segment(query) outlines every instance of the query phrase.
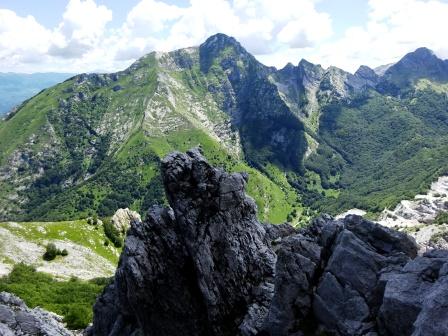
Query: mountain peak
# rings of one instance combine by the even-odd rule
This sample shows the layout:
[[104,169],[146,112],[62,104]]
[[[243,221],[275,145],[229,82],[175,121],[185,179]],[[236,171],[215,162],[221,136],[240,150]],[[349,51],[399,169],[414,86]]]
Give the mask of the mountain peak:
[[208,38],[204,43],[199,46],[199,50],[201,62],[201,71],[207,72],[213,61],[219,58],[224,57],[228,59],[234,59],[242,57],[247,59],[249,58],[253,58],[241,45],[235,38],[226,35],[221,33],[218,33]]
[[280,70],[287,69],[292,69],[296,67],[290,62],[289,62]]
[[378,79],[378,75],[376,74],[374,70],[367,66],[363,65],[362,64],[354,74],[356,76],[363,79],[376,81]]
[[388,69],[396,63],[389,63],[387,64],[381,65],[376,67],[373,69],[375,73],[379,76],[383,76]]
[[398,65],[400,64],[406,67],[432,66],[444,62],[437,57],[433,51],[425,47],[421,47],[413,51],[408,53],[403,57],[394,65]]
[[218,33],[216,34],[211,36],[199,47],[203,48],[224,49],[228,47],[234,47],[244,49],[241,45],[235,38],[222,33]]
[[392,83],[399,88],[401,88],[413,83],[417,80],[422,79],[427,79],[435,81],[448,81],[448,64],[436,56],[433,51],[425,47],[421,47],[407,54],[398,62],[387,69],[384,75],[384,79],[389,82]]
[[425,47],[422,47],[418,48],[413,52],[407,54],[407,55],[420,58],[425,58],[436,57],[433,51]]
[[301,59],[298,65],[300,68],[311,67],[315,67],[316,65],[312,63],[305,59]]
[[299,72],[309,74],[313,73],[314,75],[319,77],[322,76],[325,71],[320,64],[315,64],[310,62],[305,59],[301,59],[301,60],[298,65]]

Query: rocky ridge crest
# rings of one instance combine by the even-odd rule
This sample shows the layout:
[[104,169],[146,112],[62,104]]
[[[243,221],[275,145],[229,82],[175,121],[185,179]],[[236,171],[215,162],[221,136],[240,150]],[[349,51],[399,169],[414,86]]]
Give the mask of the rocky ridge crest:
[[181,330],[183,335],[312,335],[326,332],[332,335],[443,335],[447,333],[445,320],[448,314],[441,291],[446,290],[448,283],[448,252],[438,249],[417,257],[417,245],[411,237],[355,216],[337,220],[325,215],[313,221],[308,228],[297,230],[287,225],[274,226],[257,222],[255,202],[243,192],[248,176],[243,173],[229,174],[208,164],[196,148],[184,154],[175,152],[162,161],[162,176],[171,208],[153,207],[143,223],[131,226],[114,280],[97,301],[94,308],[94,324],[87,333],[91,335],[177,335]]

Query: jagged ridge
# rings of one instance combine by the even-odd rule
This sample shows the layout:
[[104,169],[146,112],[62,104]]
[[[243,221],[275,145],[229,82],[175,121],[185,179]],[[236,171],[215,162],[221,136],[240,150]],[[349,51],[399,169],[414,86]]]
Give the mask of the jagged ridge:
[[349,216],[342,220],[334,220],[328,216],[322,216],[305,229],[298,231],[287,225],[274,226],[260,224],[256,218],[256,205],[244,192],[248,175],[235,173],[230,174],[210,166],[197,149],[183,154],[176,152],[163,159],[163,179],[171,208],[152,207],[144,224],[131,226],[114,280],[95,304],[93,327],[88,330],[88,335],[177,335],[181,330],[183,335],[296,335],[326,332],[336,335],[443,335],[448,331],[445,321],[448,316],[445,298],[438,295],[448,287],[448,252],[435,250],[418,258],[416,242],[406,235],[365,220],[358,216]]
[[[118,208],[130,207],[141,212],[154,202],[166,202],[160,180],[160,158],[173,150],[184,150],[201,143],[207,158],[232,170],[245,169],[252,177],[247,188],[258,204],[260,218],[278,223],[288,218],[292,223],[305,223],[310,214],[308,207],[338,212],[353,206],[376,212],[395,205],[406,193],[415,194],[446,166],[446,102],[445,69],[447,63],[424,49],[409,54],[380,77],[364,65],[354,75],[334,67],[326,69],[303,60],[296,66],[291,64],[280,70],[262,65],[233,38],[218,33],[199,46],[166,53],[150,53],[124,71],[112,74],[83,74],[42,92],[25,103],[7,121],[0,123],[0,188],[5,191],[0,196],[0,219],[5,220],[55,220],[84,218],[93,212],[109,217]],[[402,177],[414,171],[418,173],[411,182]]]

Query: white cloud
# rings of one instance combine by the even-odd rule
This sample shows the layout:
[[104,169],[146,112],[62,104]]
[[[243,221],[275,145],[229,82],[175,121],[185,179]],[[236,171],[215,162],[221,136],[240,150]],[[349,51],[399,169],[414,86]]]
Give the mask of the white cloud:
[[191,0],[186,8],[167,4],[161,0],[142,0],[130,10],[124,22],[115,24],[116,29],[107,27],[112,19],[112,11],[103,5],[99,5],[93,0],[70,0],[58,25],[51,29],[45,28],[31,16],[21,17],[9,10],[0,10],[0,71],[69,71],[78,72],[102,70],[112,71],[121,69],[137,58],[153,50],[166,51],[200,44],[210,35],[220,32],[233,36],[264,63],[281,67],[289,61],[297,64],[302,57],[325,66],[334,65],[353,71],[361,64],[375,66],[395,61],[406,53],[421,46],[427,46],[441,56],[448,57],[448,43],[444,35],[448,30],[448,3],[441,0],[369,0],[369,16],[365,25],[349,27],[342,36],[335,37],[332,28],[332,18],[328,14],[318,10],[315,4],[320,0]]
[[[269,0],[254,2],[245,0],[236,0],[236,7],[241,15],[241,19],[258,22],[262,18],[266,18],[269,20],[270,34],[268,39],[264,38],[265,42],[272,42],[284,45],[291,48],[302,48],[306,46],[313,46],[317,43],[323,41],[332,35],[331,20],[330,16],[325,13],[318,12],[315,7],[315,1],[305,0]],[[256,38],[254,33],[252,37]]]
[[53,42],[49,49],[49,54],[67,58],[78,58],[99,45],[105,31],[106,24],[112,20],[112,11],[103,5],[99,6],[92,0],[70,0],[63,15],[63,19],[53,34]]
[[[11,12],[16,21],[8,26],[9,31],[19,36],[25,40],[19,43],[24,49],[8,47],[8,43],[4,43],[7,52],[16,56],[16,69],[26,68],[22,62],[28,57],[39,55],[46,60],[41,63],[41,68],[50,67],[53,71],[57,67],[63,67],[63,71],[88,71],[97,70],[99,65],[104,70],[114,70],[153,50],[167,51],[188,46],[198,45],[211,35],[220,32],[236,37],[249,51],[257,55],[270,54],[281,48],[293,48],[307,46],[313,46],[329,37],[332,33],[330,16],[315,9],[315,0],[191,0],[187,7],[169,5],[160,0],[141,0],[129,13],[119,29],[108,29],[107,25],[112,19],[112,12],[105,6],[96,4],[94,0],[70,0],[59,25],[51,30],[44,28],[31,17],[22,18]],[[30,27],[28,32],[18,28],[22,19],[40,28]],[[34,45],[41,40],[39,53],[34,52]],[[37,40],[37,31],[45,32]],[[5,63],[1,62],[0,67],[4,69]]]
[[[395,62],[405,54],[420,47],[427,47],[431,49],[440,57],[448,58],[448,43],[446,37],[448,30],[448,3],[440,1],[412,0],[369,0],[369,18],[364,26],[354,27],[347,29],[343,37],[339,39],[325,43],[304,53],[313,61],[322,63],[326,66],[332,64],[354,72],[362,63],[374,67]],[[279,60],[283,60],[282,56],[277,56]]]
[[30,16],[24,17],[17,16],[13,11],[0,9],[0,62],[5,69],[11,68],[18,63],[35,63],[43,60],[49,43],[51,39],[51,31],[46,29],[36,21],[34,17]]
[[250,52],[258,55],[271,53],[282,45],[293,48],[306,45],[314,45],[332,35],[331,18],[327,14],[317,12],[313,0],[236,0],[232,1],[218,0],[191,0],[190,6],[184,12],[180,20],[172,26],[167,41],[161,46],[175,48],[183,47],[187,41],[191,45],[200,43],[212,34],[220,32],[236,37]]
[[120,29],[113,33],[116,47],[115,60],[119,61],[132,60],[152,50],[166,51],[200,44],[210,35],[220,32],[236,37],[249,51],[257,55],[271,53],[282,45],[295,47],[305,45],[313,45],[331,35],[331,21],[328,14],[316,12],[313,0],[236,0],[232,1],[222,0],[190,0],[189,6],[185,8],[166,4],[157,0],[142,0],[129,13],[125,22]]
[[141,0],[129,13],[124,28],[132,31],[133,35],[137,37],[147,37],[152,34],[160,32],[167,28],[168,24],[179,18],[183,14],[184,10],[176,6],[166,4],[160,1],[148,0]]

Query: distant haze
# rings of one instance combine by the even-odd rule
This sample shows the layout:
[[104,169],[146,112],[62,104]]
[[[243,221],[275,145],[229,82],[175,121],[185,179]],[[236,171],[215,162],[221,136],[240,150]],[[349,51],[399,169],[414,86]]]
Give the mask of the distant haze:
[[4,116],[16,106],[20,104],[25,100],[33,96],[42,90],[70,78],[74,74],[62,73],[37,73],[33,74],[13,73],[0,73],[0,117]]

